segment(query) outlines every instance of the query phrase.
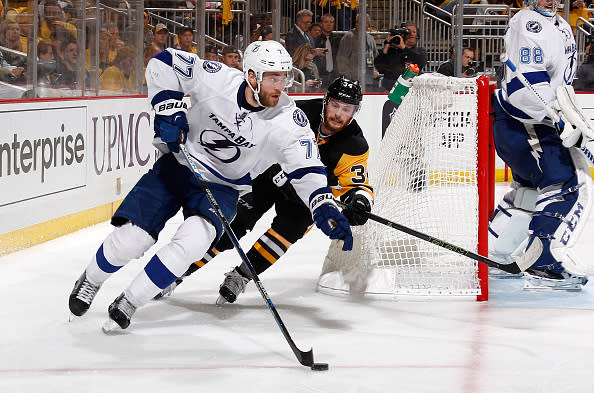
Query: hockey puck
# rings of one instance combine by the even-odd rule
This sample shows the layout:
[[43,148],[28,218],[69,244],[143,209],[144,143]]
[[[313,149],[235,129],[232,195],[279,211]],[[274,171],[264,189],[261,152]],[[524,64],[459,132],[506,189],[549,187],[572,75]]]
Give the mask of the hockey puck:
[[329,369],[329,365],[326,363],[313,363],[311,367],[311,370],[318,371],[326,371]]

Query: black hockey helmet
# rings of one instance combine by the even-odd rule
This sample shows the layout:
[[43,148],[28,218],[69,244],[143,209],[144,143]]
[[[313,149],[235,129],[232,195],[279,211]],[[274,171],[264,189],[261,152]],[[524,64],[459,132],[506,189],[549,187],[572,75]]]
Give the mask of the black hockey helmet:
[[325,97],[325,102],[327,102],[329,98],[333,98],[337,100],[348,104],[352,104],[358,107],[362,99],[362,90],[359,81],[350,79],[344,76],[340,76],[329,85],[327,93]]

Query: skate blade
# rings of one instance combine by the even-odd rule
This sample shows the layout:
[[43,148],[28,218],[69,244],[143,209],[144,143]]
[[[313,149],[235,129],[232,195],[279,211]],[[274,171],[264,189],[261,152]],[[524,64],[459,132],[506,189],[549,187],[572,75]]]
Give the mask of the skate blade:
[[123,331],[120,327],[116,322],[109,318],[109,319],[104,322],[101,328],[104,334],[113,335],[113,334],[117,334],[123,332]]
[[523,290],[532,291],[554,291],[577,292],[581,291],[583,287],[581,279],[566,280],[568,281],[546,279],[548,278],[534,277],[533,276],[527,277],[525,274],[524,279],[524,285]]
[[215,303],[217,306],[221,306],[228,302],[226,300],[223,296],[221,296],[219,295]]

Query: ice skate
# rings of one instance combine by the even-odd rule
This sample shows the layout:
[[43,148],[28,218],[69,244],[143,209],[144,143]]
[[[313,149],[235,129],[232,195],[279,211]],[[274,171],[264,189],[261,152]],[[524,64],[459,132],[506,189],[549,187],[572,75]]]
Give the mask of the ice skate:
[[77,317],[80,317],[85,314],[88,310],[101,285],[95,285],[88,280],[86,276],[86,272],[85,270],[76,282],[75,281],[74,287],[69,297],[69,307],[71,314],[70,321]]
[[109,319],[103,324],[102,329],[104,333],[109,333],[119,328],[126,329],[130,324],[130,319],[137,309],[126,297],[123,292],[108,308]]
[[159,300],[165,297],[171,296],[176,288],[183,282],[183,277],[180,277],[175,281],[156,295],[153,298],[153,300]]
[[575,275],[565,271],[559,274],[548,271],[544,271],[529,269],[523,273],[523,275],[525,281],[523,290],[541,291],[541,290],[564,291],[581,291],[583,286],[588,282],[587,276]]
[[221,305],[226,302],[231,303],[235,302],[239,294],[244,292],[249,279],[243,276],[239,273],[235,267],[234,269],[224,275],[226,276],[224,281],[221,285],[219,291],[220,295],[216,302],[217,305]]

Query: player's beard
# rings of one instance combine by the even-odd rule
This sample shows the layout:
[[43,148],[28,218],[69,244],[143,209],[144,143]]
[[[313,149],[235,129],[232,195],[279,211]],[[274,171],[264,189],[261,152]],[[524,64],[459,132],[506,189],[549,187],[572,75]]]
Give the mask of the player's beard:
[[324,120],[324,126],[328,132],[330,130],[330,135],[342,131],[349,123],[352,118],[343,118],[336,116],[329,116],[325,113]]
[[260,91],[258,94],[259,100],[262,106],[269,107],[274,107],[278,104],[280,97],[280,92],[265,93],[265,92]]

